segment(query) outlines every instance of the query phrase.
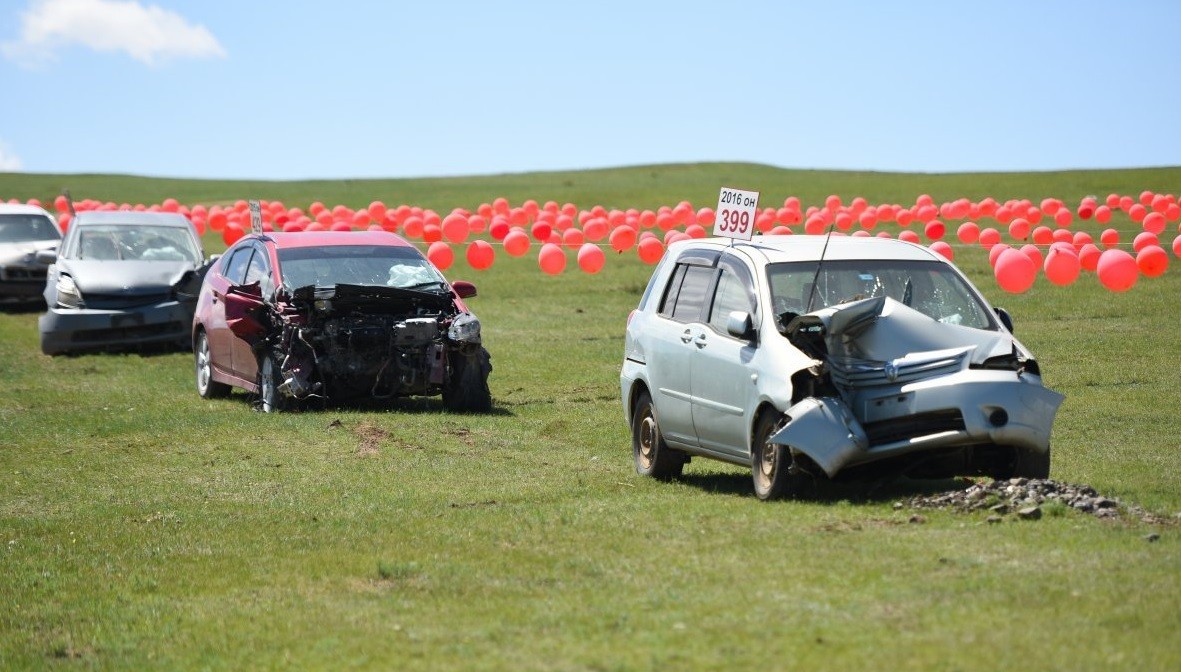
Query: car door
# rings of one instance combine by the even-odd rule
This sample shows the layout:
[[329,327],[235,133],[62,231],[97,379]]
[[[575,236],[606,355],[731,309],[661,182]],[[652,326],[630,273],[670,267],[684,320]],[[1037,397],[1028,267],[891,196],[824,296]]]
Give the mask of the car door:
[[[251,246],[252,253],[246,266],[243,278],[239,285],[250,285],[254,283],[259,283],[262,296],[268,296],[274,289],[266,253],[262,247],[256,243]],[[234,334],[231,340],[231,354],[235,375],[247,381],[256,381],[258,374],[258,359],[253,350],[252,343]]]
[[746,412],[757,397],[756,380],[750,364],[756,353],[757,341],[733,337],[727,332],[728,317],[733,310],[749,313],[757,326],[756,295],[752,275],[743,263],[727,252],[721,257],[707,304],[707,321],[693,341],[694,349],[691,365],[693,425],[702,448],[739,456],[747,455],[747,432]]
[[690,258],[677,264],[655,319],[649,351],[649,365],[654,401],[662,433],[667,441],[695,448],[698,444],[692,416],[692,393],[691,364],[696,348],[694,344],[706,328],[702,323],[708,290],[713,280],[715,255],[711,258],[698,259]]
[[224,263],[218,263],[210,271],[206,281],[209,285],[211,297],[209,312],[210,317],[206,326],[210,347],[212,367],[221,372],[235,376],[233,362],[234,335],[228,328],[225,310],[226,295],[230,287],[243,281],[253,251],[248,245],[230,251],[224,258]]

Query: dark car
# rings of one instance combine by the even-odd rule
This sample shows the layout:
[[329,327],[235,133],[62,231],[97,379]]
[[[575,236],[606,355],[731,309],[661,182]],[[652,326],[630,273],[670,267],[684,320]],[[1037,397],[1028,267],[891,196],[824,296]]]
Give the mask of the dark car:
[[338,401],[441,395],[446,409],[457,411],[486,411],[492,407],[487,381],[491,368],[489,354],[482,344],[480,324],[462,300],[476,295],[475,286],[465,282],[450,283],[416,248],[394,233],[374,232],[318,232],[251,234],[237,241],[205,275],[192,327],[197,392],[204,398],[225,396],[233,386],[258,394],[261,408],[267,412],[283,410],[310,400]]
[[51,264],[43,285],[47,311],[39,320],[42,352],[53,355],[86,351],[139,348],[143,346],[173,345],[187,349],[190,343],[190,327],[204,261],[200,240],[190,220],[177,213],[116,211],[84,211],[74,217],[58,252],[42,251],[36,258]]
[[45,209],[31,205],[9,204],[0,203],[0,304],[31,304],[42,300],[48,265],[36,258],[39,252],[56,249],[61,241],[62,236],[56,220]]

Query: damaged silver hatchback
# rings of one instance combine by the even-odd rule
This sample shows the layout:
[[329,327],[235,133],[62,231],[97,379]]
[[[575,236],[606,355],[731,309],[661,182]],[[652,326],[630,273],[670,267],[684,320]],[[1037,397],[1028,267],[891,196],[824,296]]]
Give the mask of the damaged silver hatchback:
[[816,479],[877,480],[904,475],[925,479],[969,475],[1047,477],[1050,469],[1050,432],[1062,395],[1043,386],[1038,365],[1027,349],[1013,337],[1010,317],[1002,310],[994,310],[956,267],[924,247],[890,239],[810,236],[763,236],[750,241],[696,240],[673,244],[655,270],[637,309],[629,317],[621,379],[622,402],[631,431],[636,471],[663,479],[677,477],[693,455],[751,467],[756,495],[761,499],[798,495]]

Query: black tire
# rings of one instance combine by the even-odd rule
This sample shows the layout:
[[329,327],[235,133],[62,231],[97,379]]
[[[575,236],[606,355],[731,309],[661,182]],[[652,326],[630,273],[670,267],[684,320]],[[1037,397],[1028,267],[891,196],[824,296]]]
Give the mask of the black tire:
[[805,473],[790,474],[792,459],[788,447],[770,443],[770,438],[784,426],[786,419],[782,414],[771,412],[763,412],[756,422],[752,438],[751,462],[753,483],[756,496],[764,502],[784,497],[799,497],[812,483],[812,477]]
[[492,409],[492,400],[487,381],[492,369],[489,352],[481,346],[473,355],[454,354],[451,358],[451,376],[443,391],[443,402],[446,409],[451,412],[486,413]]
[[259,373],[259,409],[265,413],[275,413],[288,410],[291,401],[280,392],[279,387],[282,381],[279,365],[272,354],[265,354],[260,358]]
[[1044,453],[1028,450],[1020,451],[1016,453],[1013,476],[1040,479],[1048,479],[1050,472],[1051,452],[1049,446]]
[[231,389],[229,385],[215,381],[212,377],[212,366],[208,338],[204,330],[199,330],[193,346],[195,366],[196,387],[200,396],[205,399],[219,398],[228,396]]
[[660,431],[653,404],[649,392],[643,392],[638,397],[633,408],[631,425],[632,433],[633,457],[637,473],[661,480],[668,480],[680,477],[688,457],[682,452],[671,448],[666,444]]

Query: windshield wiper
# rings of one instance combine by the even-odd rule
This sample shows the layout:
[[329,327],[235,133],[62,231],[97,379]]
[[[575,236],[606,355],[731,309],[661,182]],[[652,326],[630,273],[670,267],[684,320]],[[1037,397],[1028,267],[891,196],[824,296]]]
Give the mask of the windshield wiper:
[[433,287],[438,291],[435,293],[444,293],[446,283],[441,281],[427,281],[404,287],[398,287],[402,289],[414,291],[419,291]]

